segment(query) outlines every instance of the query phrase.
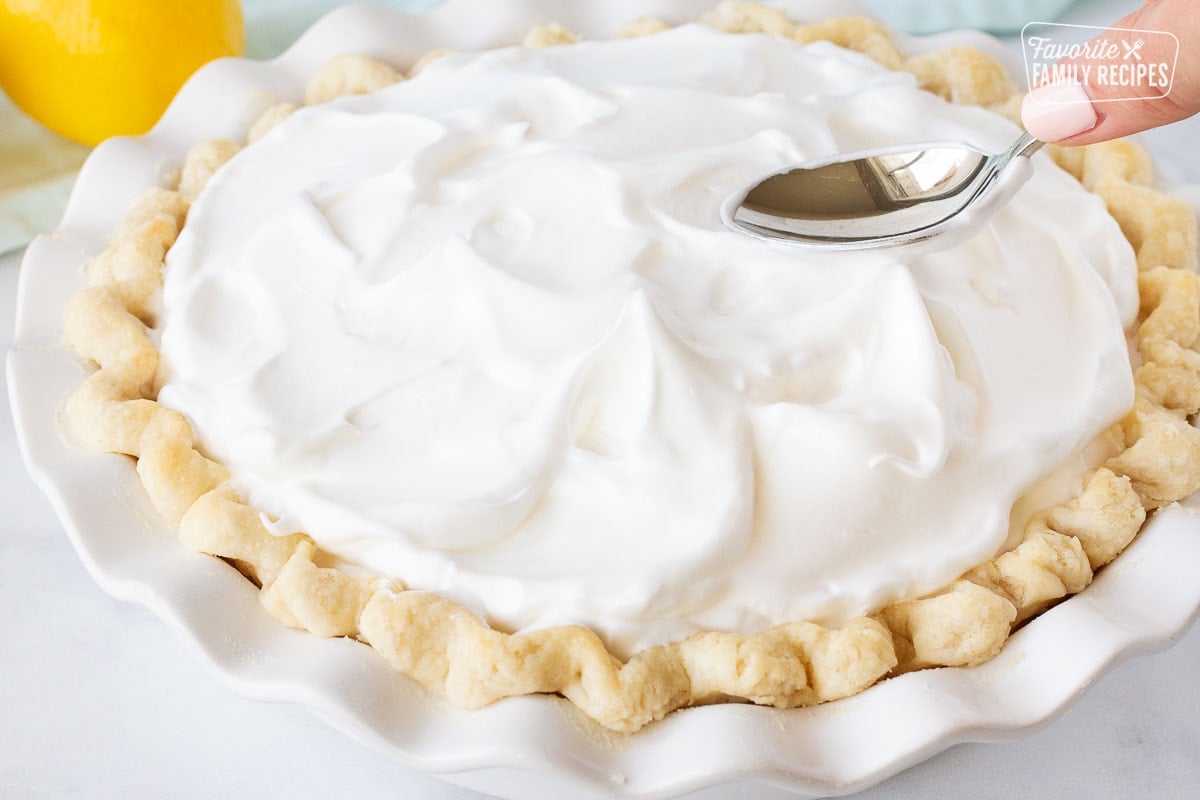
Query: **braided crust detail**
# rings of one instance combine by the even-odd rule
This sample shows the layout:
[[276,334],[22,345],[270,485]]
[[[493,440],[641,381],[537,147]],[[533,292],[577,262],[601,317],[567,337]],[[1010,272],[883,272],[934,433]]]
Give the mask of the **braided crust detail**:
[[[88,285],[64,309],[64,342],[96,368],[65,405],[70,437],[82,447],[132,456],[149,498],[188,548],[226,559],[260,587],[263,606],[283,623],[324,636],[356,637],[434,694],[466,707],[479,707],[512,695],[559,692],[600,724],[617,731],[634,731],[680,707],[714,701],[743,700],[782,708],[811,705],[856,694],[888,675],[927,667],[976,665],[996,655],[1016,625],[1082,588],[1135,537],[1150,510],[1180,500],[1200,488],[1200,434],[1187,420],[1200,409],[1200,279],[1195,275],[1196,218],[1187,204],[1154,191],[1147,154],[1128,141],[1071,149],[1050,147],[1051,157],[1105,201],[1138,254],[1141,311],[1133,339],[1142,360],[1135,374],[1137,401],[1125,419],[1101,439],[1105,455],[1074,500],[1033,516],[1020,543],[933,595],[900,602],[835,629],[801,621],[752,634],[705,631],[619,660],[588,628],[563,626],[512,635],[496,630],[465,608],[436,594],[408,589],[397,580],[321,566],[317,545],[307,534],[271,535],[262,516],[227,487],[228,471],[195,449],[192,431],[185,417],[156,403],[160,357],[147,333],[162,280],[163,263],[192,202],[215,171],[241,148],[234,141],[212,140],[192,148],[176,189],[151,188],[128,214],[109,247],[87,264]],[[924,87],[956,102],[985,105],[1012,116],[1020,102],[999,64],[976,51],[955,48],[906,59],[878,22],[847,17],[805,26],[754,2],[724,2],[701,21],[728,32],[769,34],[805,43],[822,39],[865,53],[889,68],[910,71]],[[373,91],[404,79],[397,67],[361,55],[342,55],[319,70],[306,87],[306,103]],[[526,46],[552,46],[578,40],[558,25],[532,30]],[[288,103],[268,109],[248,133],[252,142],[295,110]],[[625,27],[624,36],[653,35],[668,25],[644,18]],[[444,51],[435,51],[409,70],[413,76]]]

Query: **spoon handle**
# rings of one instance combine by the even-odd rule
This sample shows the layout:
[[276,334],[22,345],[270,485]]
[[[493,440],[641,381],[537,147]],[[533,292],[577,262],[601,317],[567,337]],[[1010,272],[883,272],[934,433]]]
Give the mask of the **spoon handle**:
[[1027,132],[1020,136],[1008,150],[1009,159],[1019,156],[1031,156],[1044,146],[1045,142],[1037,139]]

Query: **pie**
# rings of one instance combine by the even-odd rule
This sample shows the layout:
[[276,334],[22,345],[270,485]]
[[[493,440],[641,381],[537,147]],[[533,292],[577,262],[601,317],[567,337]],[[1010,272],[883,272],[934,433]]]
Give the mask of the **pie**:
[[720,204],[754,179],[809,158],[888,144],[964,138],[996,152],[1015,137],[1020,97],[997,62],[965,47],[906,57],[877,22],[850,17],[804,26],[763,5],[726,1],[695,25],[636,19],[616,41],[584,42],[555,24],[533,30],[522,45],[476,54],[432,53],[407,70],[360,55],[341,55],[312,76],[302,105],[276,104],[247,131],[245,142],[206,140],[192,147],[176,183],[147,191],[87,270],[89,286],[67,305],[65,343],[97,368],[66,405],[71,439],[97,451],[131,455],[149,498],[188,548],[225,559],[261,588],[262,603],[281,622],[322,636],[355,637],[434,694],[471,708],[517,694],[559,693],[604,727],[632,732],[680,707],[731,700],[794,708],[846,697],[906,670],[975,665],[995,656],[1015,627],[1084,586],[1128,545],[1152,512],[1200,489],[1200,435],[1188,421],[1200,408],[1200,297],[1193,209],[1155,190],[1148,156],[1128,141],[1047,151],[1024,190],[975,238],[940,252],[813,255],[743,237],[720,224]]

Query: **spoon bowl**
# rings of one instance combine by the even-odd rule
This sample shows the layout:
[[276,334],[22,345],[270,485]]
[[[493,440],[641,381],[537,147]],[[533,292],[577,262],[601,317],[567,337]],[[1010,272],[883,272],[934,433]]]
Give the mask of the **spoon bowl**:
[[737,231],[759,237],[818,249],[859,250],[927,241],[949,232],[966,233],[984,222],[1018,190],[1031,173],[1029,157],[1045,144],[1024,133],[1007,151],[991,155],[963,143],[937,143],[850,154],[789,167],[762,180],[727,201],[722,212],[727,225]]

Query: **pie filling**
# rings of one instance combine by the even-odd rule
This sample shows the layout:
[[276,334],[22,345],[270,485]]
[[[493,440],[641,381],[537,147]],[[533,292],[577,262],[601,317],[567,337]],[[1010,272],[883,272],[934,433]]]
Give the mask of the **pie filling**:
[[999,152],[1019,134],[1010,122],[983,109],[949,104],[865,57],[822,42],[807,46],[763,36],[732,36],[691,24],[653,37],[543,49],[517,48],[439,58],[414,79],[373,94],[300,109],[224,166],[199,196],[167,261],[158,334],[166,370],[158,401],[190,418],[201,450],[229,468],[239,491],[279,535],[303,530],[337,561],[447,595],[509,632],[573,622],[592,627],[622,656],[703,629],[749,632],[800,619],[833,624],[939,588],[1004,548],[1017,498],[1057,472],[1053,503],[1076,497],[1089,464],[1083,448],[1128,411],[1135,395],[1125,332],[1138,310],[1135,255],[1103,204],[1043,156],[1025,189],[973,239],[940,253],[813,254],[747,238],[723,227],[719,211],[726,198],[768,172],[805,160],[877,146],[955,140]]

